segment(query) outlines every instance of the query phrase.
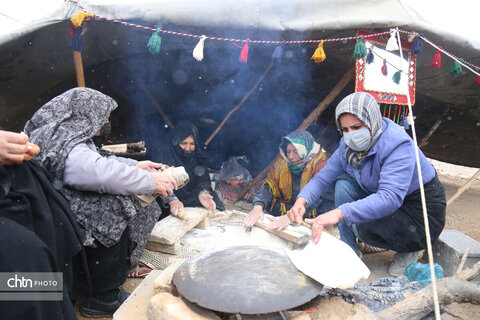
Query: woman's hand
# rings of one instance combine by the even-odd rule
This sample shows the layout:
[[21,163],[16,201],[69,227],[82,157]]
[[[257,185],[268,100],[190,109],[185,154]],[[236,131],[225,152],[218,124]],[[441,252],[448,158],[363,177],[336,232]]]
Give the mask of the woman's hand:
[[172,191],[177,189],[177,185],[175,180],[171,177],[159,171],[150,172],[155,182],[155,192],[164,197],[173,193],[174,192]]
[[146,160],[148,161],[143,161],[137,162],[136,166],[141,169],[146,170],[150,172],[154,172],[155,171],[163,166],[163,164],[157,163],[150,161]]
[[263,220],[264,216],[263,210],[262,206],[258,205],[255,205],[253,208],[244,219],[244,223],[245,227],[249,228],[253,226],[258,219]]
[[216,207],[216,205],[214,201],[213,200],[213,196],[211,196],[207,191],[203,191],[199,193],[199,200],[200,202],[205,208],[213,213],[215,213]]
[[26,134],[18,134],[13,132],[5,131],[0,131],[0,164],[9,165],[18,164],[23,161],[27,161],[31,160],[32,156],[37,154],[40,152],[40,148],[36,145],[28,142],[29,138]]
[[270,230],[275,230],[280,231],[286,228],[291,222],[287,214],[279,217],[272,217],[268,215],[266,217],[272,222],[266,227]]
[[180,200],[176,199],[174,200],[173,200],[168,203],[170,206],[170,211],[173,216],[177,216],[178,212],[180,212],[184,210],[184,206],[182,202]]
[[339,208],[335,209],[327,212],[313,219],[305,219],[305,222],[312,226],[312,239],[313,243],[317,244],[319,242],[320,238],[322,232],[324,227],[336,224],[341,220],[343,220],[343,215]]
[[306,211],[306,207],[307,203],[306,199],[299,197],[291,208],[287,213],[288,216],[290,220],[291,221],[299,225],[302,223],[303,217]]

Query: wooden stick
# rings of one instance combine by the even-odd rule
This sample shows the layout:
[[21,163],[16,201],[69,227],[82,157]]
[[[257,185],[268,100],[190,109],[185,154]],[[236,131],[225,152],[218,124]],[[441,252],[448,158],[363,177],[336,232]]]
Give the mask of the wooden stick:
[[448,307],[443,307],[442,309],[447,313],[451,315],[456,318],[463,320],[468,320],[468,319],[462,316],[456,312],[452,309]]
[[468,255],[470,248],[467,248],[465,251],[464,255],[463,255],[460,263],[456,272],[456,274],[460,273],[462,270],[468,256]]
[[470,267],[470,268],[460,272],[460,273],[454,275],[454,277],[460,279],[468,281],[471,280],[480,274],[480,262],[477,262],[474,266]]
[[[263,221],[259,219],[255,222],[255,226],[256,226],[266,231],[276,235],[292,243],[297,244],[304,245],[310,240],[310,236],[307,234],[301,233],[288,227],[280,231],[273,229],[269,229],[269,223]],[[248,213],[237,210],[232,210],[232,213],[240,215],[246,217]]]
[[322,138],[324,134],[327,130],[333,123],[335,121],[335,117],[333,117],[327,124],[316,139],[317,142],[321,141],[321,137]]
[[231,115],[240,108],[249,97],[255,90],[272,68],[274,64],[272,61],[268,67],[267,67],[262,75],[257,81],[254,85],[246,94],[236,106],[230,111],[219,125],[206,141],[205,146],[209,144],[211,141],[217,134],[224,125]]
[[166,114],[163,109],[152,95],[141,78],[137,76],[137,74],[127,63],[123,63],[130,71],[130,72],[134,77],[135,79],[139,84],[142,90],[143,91],[159,113],[170,128],[174,128],[174,125]]
[[136,77],[137,81],[144,92],[151,102],[155,107],[162,117],[169,127],[172,129],[174,128],[174,125],[166,114],[163,109],[158,103],[149,91],[143,81],[143,80],[136,76],[134,72],[131,73]]
[[145,143],[144,141],[140,141],[138,142],[132,143],[128,143],[109,145],[104,145],[103,144],[102,149],[115,153],[129,153],[140,152],[144,150],[145,148]]
[[432,127],[427,134],[421,141],[419,145],[419,148],[421,148],[427,145],[430,138],[435,132],[441,124],[444,118],[450,109],[450,107],[451,106],[447,105],[440,119],[436,121],[436,122]]
[[[304,130],[308,128],[313,122],[321,116],[326,109],[341,92],[354,76],[355,71],[354,66],[347,71],[331,91],[302,123],[297,129]],[[255,185],[261,180],[266,177],[267,173],[275,163],[281,157],[280,154],[277,154],[270,164],[264,169],[242,189],[239,196],[237,201],[243,198],[250,188]]]
[[343,76],[331,91],[306,119],[302,123],[297,129],[300,130],[305,130],[315,121],[322,115],[325,110],[338,96],[349,82],[353,79],[355,72],[354,67],[351,67]]
[[447,206],[451,205],[464,191],[468,190],[473,183],[480,177],[480,168],[467,182],[464,186],[460,187],[457,191],[447,202]]
[[[421,319],[433,311],[433,298],[431,290],[432,283],[421,290],[390,307],[375,314],[378,318],[387,320],[394,319],[400,320]],[[442,305],[448,305],[454,302],[460,303],[469,302],[476,304],[480,303],[480,290],[478,286],[469,282],[452,277],[437,280],[439,303]]]
[[80,87],[85,87],[85,82],[83,66],[82,61],[82,57],[81,52],[80,52],[73,50],[73,58],[77,82],[77,86]]

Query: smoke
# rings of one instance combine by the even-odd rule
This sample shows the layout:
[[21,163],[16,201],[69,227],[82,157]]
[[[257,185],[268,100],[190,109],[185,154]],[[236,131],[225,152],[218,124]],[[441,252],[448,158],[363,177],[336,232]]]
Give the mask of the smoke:
[[[118,108],[129,114],[124,130],[126,134],[146,141],[153,157],[158,146],[166,142],[162,139],[169,130],[166,120],[162,117],[149,96],[150,95],[173,123],[183,120],[193,121],[199,129],[201,140],[205,142],[230,111],[237,105],[263,74],[271,62],[271,56],[277,45],[267,45],[250,44],[248,63],[240,63],[238,59],[241,49],[229,42],[219,42],[205,41],[204,61],[198,62],[192,56],[192,51],[198,40],[179,37],[163,36],[161,52],[157,55],[148,54],[142,46],[135,49],[142,53],[132,54],[117,62],[111,79],[116,95],[129,104],[129,110]],[[251,161],[251,170],[260,171],[275,157],[282,137],[295,130],[326,95],[325,91],[320,87],[314,87],[318,73],[310,59],[311,52],[303,46],[288,46],[284,47],[282,63],[274,66],[248,99],[229,119],[208,146],[209,167],[219,169],[222,162],[233,156],[245,155]],[[281,38],[280,35],[270,35],[270,38]],[[239,38],[247,38],[246,34]],[[138,41],[138,47],[143,42]]]

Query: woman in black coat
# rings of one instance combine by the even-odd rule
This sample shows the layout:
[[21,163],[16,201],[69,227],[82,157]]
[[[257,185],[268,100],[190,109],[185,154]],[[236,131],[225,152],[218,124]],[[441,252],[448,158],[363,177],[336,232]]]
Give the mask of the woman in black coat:
[[186,186],[179,190],[175,191],[174,195],[171,195],[162,199],[164,203],[169,205],[171,214],[175,215],[182,210],[184,206],[191,207],[202,206],[214,213],[215,209],[224,210],[224,205],[216,192],[212,190],[210,177],[205,163],[206,155],[201,146],[198,129],[194,124],[188,121],[180,121],[165,138],[158,152],[158,156],[154,155],[155,160],[168,165],[177,167],[183,166],[191,179]]

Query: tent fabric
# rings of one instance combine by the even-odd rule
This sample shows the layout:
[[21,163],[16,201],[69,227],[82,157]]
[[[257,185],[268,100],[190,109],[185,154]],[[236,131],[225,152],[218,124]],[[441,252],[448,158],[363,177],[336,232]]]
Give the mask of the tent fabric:
[[[469,10],[463,10],[456,16],[451,14],[451,1],[427,0],[422,1],[408,0],[366,0],[362,1],[348,0],[272,0],[262,1],[256,0],[236,1],[226,0],[222,1],[182,0],[173,1],[165,0],[138,1],[122,0],[67,1],[54,9],[54,5],[60,1],[42,1],[34,22],[21,26],[16,30],[8,30],[7,36],[0,34],[0,43],[13,39],[26,32],[70,17],[83,7],[87,11],[106,18],[124,20],[139,20],[152,23],[152,26],[162,27],[162,23],[173,23],[177,25],[214,28],[221,28],[225,26],[255,30],[290,31],[303,32],[315,30],[336,30],[353,29],[361,27],[380,28],[401,27],[413,30],[425,30],[437,35],[442,35],[448,40],[480,50],[480,35],[477,31],[479,25],[475,16],[480,6],[476,0],[465,0],[462,7]],[[23,7],[17,18],[11,19],[4,17],[0,20],[0,26],[9,26],[14,19],[17,24],[29,16],[24,14],[27,10]],[[228,37],[228,35],[215,35]]]
[[[458,4],[458,14],[452,14],[453,4],[444,0],[276,0],[217,1],[193,0],[139,0],[79,0],[79,4],[87,11],[108,19],[116,19],[149,27],[196,35],[257,40],[293,40],[328,39],[355,36],[357,30],[364,29],[373,32],[387,32],[394,27],[424,34],[426,38],[458,57],[480,66],[480,42],[479,23],[475,15],[480,7],[478,0],[465,0]],[[231,43],[209,39],[205,41],[204,60],[199,62],[192,58],[192,51],[199,39],[163,33],[160,55],[151,55],[146,45],[153,31],[96,18],[85,23],[83,39],[85,50],[82,57],[87,86],[115,96],[125,92],[125,74],[136,74],[129,82],[136,86],[135,96],[145,101],[134,101],[131,106],[152,104],[145,98],[139,79],[149,87],[154,98],[162,100],[166,113],[177,121],[185,119],[181,110],[187,105],[194,105],[199,93],[193,92],[175,97],[171,89],[155,91],[157,81],[174,83],[175,72],[180,71],[187,77],[199,72],[213,84],[208,89],[209,94],[227,89],[223,79],[234,80],[237,92],[213,99],[218,114],[223,117],[252,85],[268,64],[276,45],[250,42],[248,65],[238,62],[239,50]],[[17,1],[2,5],[0,20],[0,64],[1,76],[0,97],[0,124],[10,130],[19,130],[39,106],[55,96],[75,86],[75,73],[69,41],[70,16],[82,9],[73,1],[46,0],[42,1]],[[439,119],[447,106],[452,106],[451,110],[458,110],[459,115],[442,124],[442,138],[433,136],[425,154],[440,160],[480,167],[480,143],[471,142],[470,137],[477,137],[480,124],[480,96],[476,85],[477,75],[465,69],[457,78],[451,77],[448,71],[453,60],[442,53],[442,65],[440,69],[430,67],[430,62],[437,49],[424,42],[424,51],[417,56],[416,89],[416,106],[429,107],[429,111],[421,118],[423,134]],[[302,70],[299,88],[311,86],[310,90],[289,103],[306,109],[301,115],[306,116],[333,87],[353,63],[352,56],[355,40],[324,43],[327,59],[319,65],[309,65],[316,44],[287,44],[284,49],[283,65],[271,71],[281,73],[283,79],[293,79]],[[277,132],[274,141],[288,132]],[[317,88],[321,90],[317,97],[311,95]],[[183,90],[187,87],[179,85],[173,89]],[[317,103],[304,102],[313,97]],[[294,129],[295,118],[288,130]],[[253,102],[254,94],[245,104]],[[236,75],[242,75],[242,79],[233,79]]]

